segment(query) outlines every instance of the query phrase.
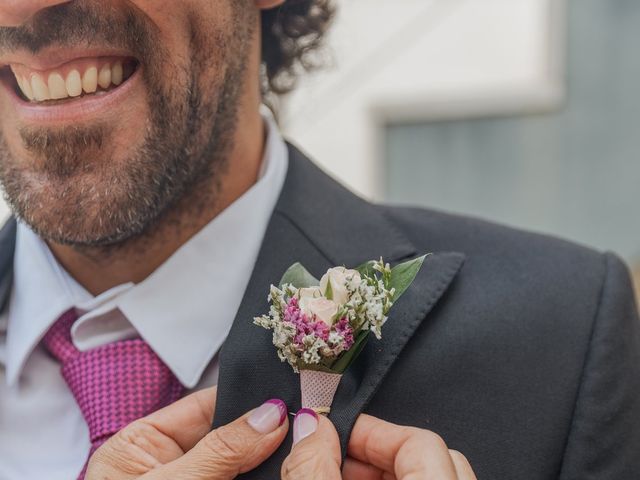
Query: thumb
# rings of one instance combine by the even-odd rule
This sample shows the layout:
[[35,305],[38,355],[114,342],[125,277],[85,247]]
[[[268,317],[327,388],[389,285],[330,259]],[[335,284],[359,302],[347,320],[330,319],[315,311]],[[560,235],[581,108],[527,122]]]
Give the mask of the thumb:
[[230,480],[255,468],[272,455],[284,439],[288,430],[287,408],[282,400],[269,400],[259,407],[233,422],[210,432],[183,456],[144,475],[141,479],[148,480],[161,480],[179,478],[188,478],[192,480]]
[[341,452],[339,438],[334,426],[326,417],[317,415],[312,409],[302,409],[296,415],[294,420],[293,435],[294,446],[290,454],[283,464],[281,474],[282,480],[314,479],[323,480],[341,480]]

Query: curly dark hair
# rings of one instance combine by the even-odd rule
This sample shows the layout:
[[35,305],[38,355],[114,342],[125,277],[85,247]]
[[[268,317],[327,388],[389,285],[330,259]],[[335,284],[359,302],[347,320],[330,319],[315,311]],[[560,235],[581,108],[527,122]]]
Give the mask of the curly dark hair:
[[271,93],[281,95],[290,92],[295,86],[298,75],[304,71],[312,69],[318,66],[317,58],[312,55],[322,44],[325,34],[332,22],[335,12],[335,7],[332,0],[286,0],[282,6],[262,12],[262,56],[264,80],[263,85],[263,94]]

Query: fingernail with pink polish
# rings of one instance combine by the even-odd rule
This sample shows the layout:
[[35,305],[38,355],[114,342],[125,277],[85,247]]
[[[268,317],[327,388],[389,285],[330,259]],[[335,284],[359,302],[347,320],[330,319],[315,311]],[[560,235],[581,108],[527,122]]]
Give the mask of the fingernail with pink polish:
[[270,399],[252,412],[248,419],[248,422],[251,427],[258,432],[264,434],[270,433],[274,431],[284,423],[287,415],[287,408],[284,402],[279,399]]
[[295,445],[302,440],[315,432],[318,427],[318,417],[315,411],[303,407],[295,416],[293,430],[293,445]]

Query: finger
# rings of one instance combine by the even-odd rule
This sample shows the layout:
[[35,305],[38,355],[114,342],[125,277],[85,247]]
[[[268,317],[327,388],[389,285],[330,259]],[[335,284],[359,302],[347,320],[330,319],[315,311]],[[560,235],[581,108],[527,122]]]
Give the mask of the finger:
[[147,423],[168,437],[174,439],[183,451],[187,451],[191,449],[206,435],[210,432],[216,405],[217,387],[213,387],[196,392],[154,413],[146,418]]
[[177,459],[189,450],[209,432],[215,408],[217,390],[215,387],[194,393],[146,417],[133,422],[115,435],[99,449],[92,457],[87,470],[86,478],[112,478],[118,472],[118,478],[126,479],[125,474],[134,478],[162,465]]
[[303,409],[295,416],[293,429],[294,445],[290,454],[282,465],[281,474],[282,480],[304,480],[308,479],[329,480],[341,480],[341,453],[338,435],[332,423],[323,416],[318,416],[313,410]]
[[141,478],[145,480],[159,480],[185,478],[192,480],[229,480],[256,467],[273,454],[285,437],[288,429],[287,408],[282,400],[270,400],[259,407],[233,422],[209,433],[184,455],[171,463],[156,468]]
[[421,478],[428,479],[457,479],[454,465],[445,442],[435,433],[411,427],[398,426],[367,415],[361,415],[355,425],[348,446],[348,455],[357,460],[374,466],[386,472],[395,474],[398,479],[417,475]]
[[470,464],[465,456],[461,453],[455,450],[450,450],[449,452],[454,464],[456,471],[459,480],[478,480]]
[[386,474],[386,477],[384,471],[372,465],[361,462],[350,457],[347,457],[343,463],[342,472],[342,476],[343,480],[394,480],[394,476],[390,474]]

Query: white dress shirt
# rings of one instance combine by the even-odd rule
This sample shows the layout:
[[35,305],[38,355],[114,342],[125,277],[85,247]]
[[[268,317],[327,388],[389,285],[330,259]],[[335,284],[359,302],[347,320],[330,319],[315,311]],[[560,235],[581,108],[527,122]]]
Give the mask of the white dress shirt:
[[288,150],[271,115],[263,108],[263,116],[267,129],[267,138],[261,172],[257,183],[185,244],[149,277],[139,284],[123,284],[94,298],[60,266],[45,243],[22,223],[18,225],[13,287],[8,307],[0,317],[0,480],[74,480],[84,464],[90,448],[88,429],[79,409],[60,372],[60,365],[38,345],[42,337],[63,312],[75,306],[82,314],[72,330],[72,339],[77,348],[84,351],[116,340],[141,336],[189,390],[216,384],[218,371],[216,356],[230,329],[248,283],[271,215],[283,186],[288,166]]

